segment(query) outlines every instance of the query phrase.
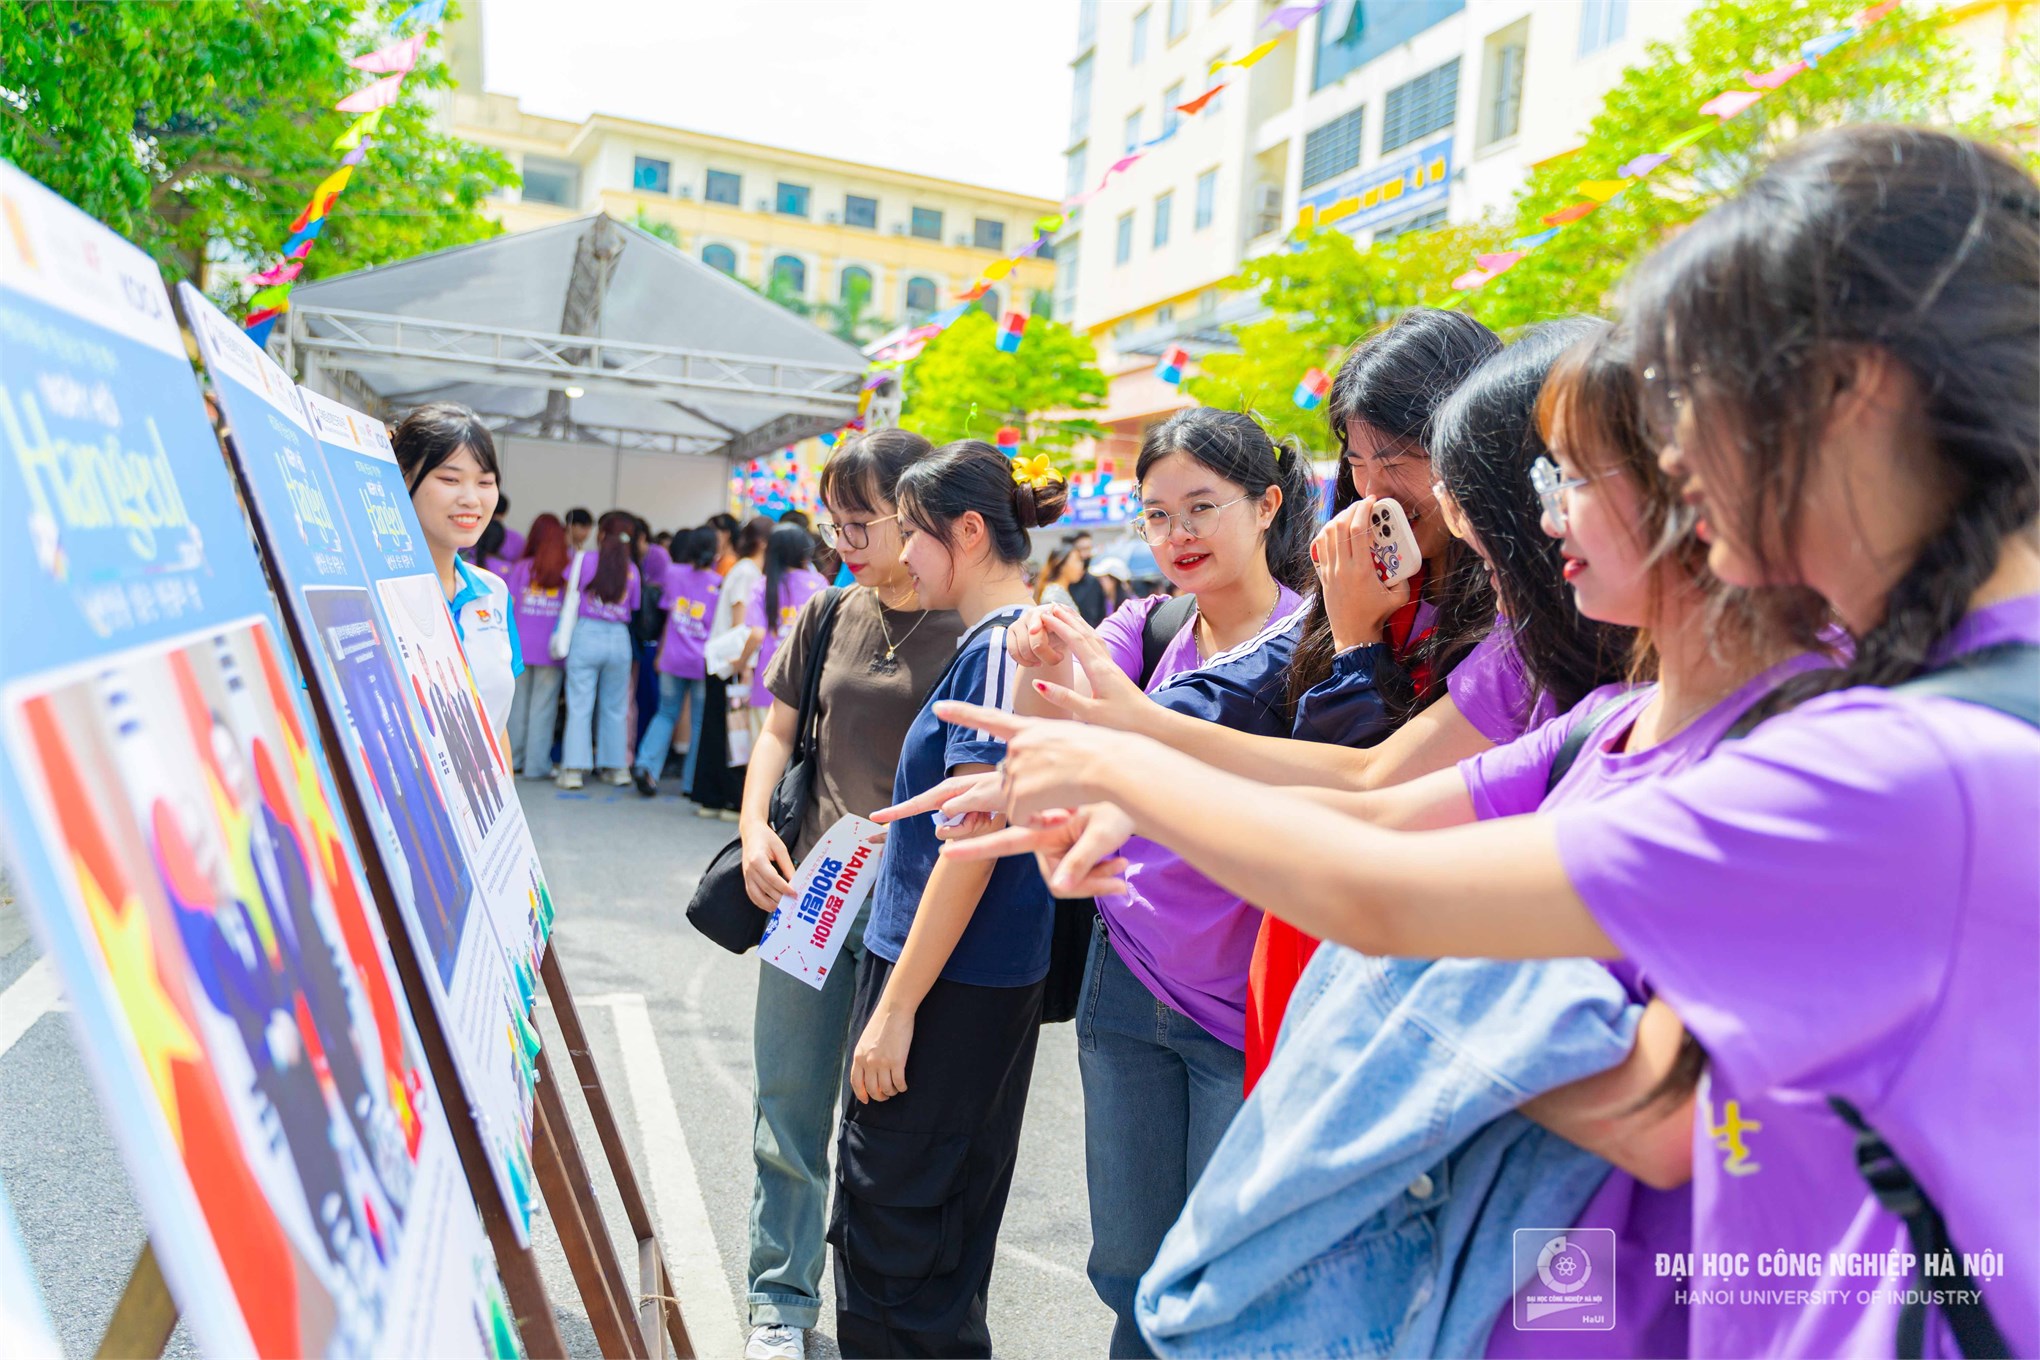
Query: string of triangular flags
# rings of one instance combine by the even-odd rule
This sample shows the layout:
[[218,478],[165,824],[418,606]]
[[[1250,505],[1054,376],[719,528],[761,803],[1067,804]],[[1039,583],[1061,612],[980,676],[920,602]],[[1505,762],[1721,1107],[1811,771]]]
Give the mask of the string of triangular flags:
[[[1541,248],[1669,162],[1675,155],[1705,139],[1774,91],[1866,32],[1896,9],[1900,0],[1881,0],[1854,13],[1841,27],[1802,43],[1797,57],[1765,73],[1743,72],[1740,80],[1750,88],[1724,90],[1700,104],[1696,112],[1711,119],[1682,133],[1654,151],[1637,155],[1620,166],[1614,179],[1585,181],[1575,187],[1582,200],[1540,218],[1542,230],[1510,240],[1502,251],[1480,254],[1471,268],[1449,281],[1453,292],[1438,302],[1440,307],[1452,307]],[[1329,379],[1321,369],[1311,368],[1292,395],[1296,406],[1314,411],[1329,390]],[[1330,224],[1346,215],[1333,210],[1321,215],[1312,206],[1302,209],[1292,234]],[[1180,381],[1181,360],[1177,361],[1175,381]],[[1164,373],[1169,359],[1182,351],[1164,355]]]
[[358,115],[348,128],[332,143],[332,150],[345,153],[338,167],[320,182],[292,224],[275,263],[247,278],[258,290],[247,299],[244,329],[258,345],[265,344],[276,321],[290,307],[290,296],[338,198],[374,144],[372,136],[388,109],[399,101],[402,82],[415,67],[422,54],[432,27],[441,20],[447,0],[419,0],[398,16],[393,27],[397,33],[411,27],[411,35],[350,59],[349,66],[381,77],[337,102],[335,110]]
[[1669,162],[1674,156],[1711,135],[1774,91],[1858,37],[1896,8],[1900,0],[1882,0],[1855,13],[1842,27],[1802,43],[1798,57],[1763,73],[1744,71],[1740,79],[1750,88],[1725,90],[1704,101],[1696,111],[1713,119],[1685,131],[1655,151],[1636,156],[1619,167],[1614,179],[1584,181],[1575,187],[1582,200],[1539,219],[1544,229],[1509,241],[1502,251],[1478,255],[1472,268],[1450,280],[1455,293],[1440,304],[1449,306],[1511,269],[1534,250],[1544,246]]
[[[1021,250],[986,267],[970,287],[954,294],[955,305],[938,312],[872,357],[879,366],[902,366],[918,356],[929,340],[957,321],[998,282],[1006,278],[1020,261],[1039,252],[1066,223],[1068,213],[1094,198],[1114,177],[1122,175],[1152,149],[1172,139],[1180,129],[1180,121],[1112,163],[1094,188],[1064,202],[1062,212],[1047,215],[1036,221],[1033,239]],[[1275,33],[1238,58],[1213,63],[1207,71],[1210,78],[1230,68],[1246,71],[1268,56],[1305,20],[1319,12],[1330,0],[1308,3],[1283,6],[1266,15],[1258,31],[1274,29]],[[1016,309],[1008,311],[1000,322],[995,343],[1003,352],[1016,352],[1023,339],[1029,317]],[[1231,81],[1215,81],[1201,94],[1173,108],[1186,119],[1202,114]]]

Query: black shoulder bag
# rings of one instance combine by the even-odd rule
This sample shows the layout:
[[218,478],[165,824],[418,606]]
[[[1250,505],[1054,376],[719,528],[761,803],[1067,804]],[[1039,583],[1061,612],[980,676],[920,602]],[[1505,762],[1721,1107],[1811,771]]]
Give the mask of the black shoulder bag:
[[[805,666],[793,748],[772,793],[768,811],[770,824],[791,853],[811,799],[817,752],[819,687],[837,612],[847,591],[831,587],[824,595]],[[744,882],[741,835],[716,854],[702,874],[686,912],[687,921],[710,940],[739,955],[758,945],[769,917],[750,898]]]
[[[1099,914],[1094,898],[1057,898],[1041,1023],[1059,1023],[1075,1019],[1090,948]],[[1170,599],[1148,612],[1142,631],[1142,666],[1139,681],[1144,691],[1158,666],[1163,653],[1190,620],[1195,609],[1195,596],[1185,595]]]

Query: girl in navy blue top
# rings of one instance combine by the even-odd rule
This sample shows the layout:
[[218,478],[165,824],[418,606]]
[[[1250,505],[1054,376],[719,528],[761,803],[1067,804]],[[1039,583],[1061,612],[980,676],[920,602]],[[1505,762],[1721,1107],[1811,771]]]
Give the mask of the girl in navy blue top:
[[[835,1246],[839,1343],[844,1356],[990,1356],[986,1295],[1030,1081],[1048,963],[1054,904],[1034,862],[1023,857],[986,865],[939,859],[934,827],[926,818],[895,825],[874,887],[853,1011],[852,1091],[838,1147],[838,1184],[829,1240]],[[1010,709],[1015,668],[1007,656],[1003,625],[1032,601],[1022,573],[1030,529],[1054,522],[1065,504],[1064,484],[975,439],[947,445],[904,471],[897,486],[903,557],[924,608],[957,610],[966,630],[955,662],[934,688],[904,741],[894,787],[900,801],[957,773],[989,771],[1005,754],[1001,741],[939,721],[933,704],[956,697]]]

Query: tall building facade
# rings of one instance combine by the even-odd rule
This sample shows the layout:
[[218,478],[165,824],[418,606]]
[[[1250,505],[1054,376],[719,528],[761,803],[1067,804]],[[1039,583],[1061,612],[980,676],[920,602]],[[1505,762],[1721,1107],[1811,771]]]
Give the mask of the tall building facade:
[[[621,221],[670,226],[682,249],[726,273],[812,305],[840,304],[854,291],[866,295],[864,340],[897,325],[917,323],[973,284],[983,267],[1022,248],[1032,237],[1035,222],[1058,207],[1051,200],[601,114],[577,122],[530,114],[510,95],[484,92],[486,75],[480,59],[484,4],[477,0],[448,29],[449,58],[460,81],[445,110],[450,132],[503,153],[523,175],[522,188],[492,202],[488,211],[513,232],[602,211]],[[979,301],[993,315],[1050,297],[1054,261],[1030,256]]]
[[[1534,166],[1575,149],[1604,96],[1651,41],[1675,37],[1701,0],[1332,0],[1252,68],[1207,74],[1213,62],[1248,52],[1274,30],[1262,27],[1278,0],[1083,0],[1077,43],[1067,193],[1083,192],[1125,151],[1170,129],[1174,106],[1225,80],[1219,99],[1074,213],[1058,246],[1057,316],[1093,336],[1112,382],[1099,461],[1125,467],[1145,427],[1190,401],[1155,377],[1156,358],[1174,344],[1197,356],[1232,344],[1222,325],[1260,315],[1255,298],[1228,295],[1221,286],[1245,258],[1280,248],[1300,209],[1358,197],[1363,209],[1335,224],[1363,244],[1505,208]],[[2022,0],[1952,0],[1953,31],[1988,81],[2017,56],[2024,8]]]

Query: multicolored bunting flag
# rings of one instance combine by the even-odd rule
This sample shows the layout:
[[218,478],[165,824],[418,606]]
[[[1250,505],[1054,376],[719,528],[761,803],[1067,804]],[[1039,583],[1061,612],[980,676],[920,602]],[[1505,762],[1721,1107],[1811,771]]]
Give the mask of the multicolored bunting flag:
[[349,59],[349,66],[369,73],[407,73],[413,69],[429,34],[421,30],[412,36],[375,51]]
[[1179,346],[1172,346],[1163,353],[1157,366],[1156,375],[1159,380],[1173,386],[1181,383],[1183,372],[1189,361],[1188,351]]
[[364,136],[376,129],[387,110],[379,108],[371,111],[356,119],[343,134],[332,143],[331,149],[338,151],[350,150],[358,148]]
[[1329,377],[1320,369],[1313,367],[1307,371],[1293,395],[1293,400],[1297,406],[1307,411],[1316,409],[1328,393],[1331,383]]
[[1708,101],[1700,107],[1699,112],[1712,115],[1724,120],[1738,116],[1763,97],[1761,91],[1739,90],[1725,92]]
[[1017,311],[1009,311],[1000,324],[995,346],[1001,351],[1008,353],[1016,352],[1022,342],[1029,319],[1027,315]]
[[999,427],[995,435],[995,447],[1010,457],[1016,454],[1021,442],[1022,433],[1019,428],[1010,425]]
[[340,112],[365,113],[390,107],[397,102],[403,77],[402,73],[387,76],[364,87],[340,101],[335,107]]

